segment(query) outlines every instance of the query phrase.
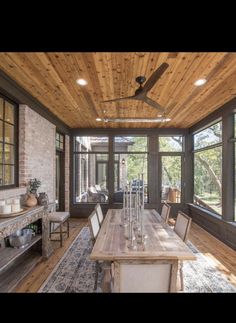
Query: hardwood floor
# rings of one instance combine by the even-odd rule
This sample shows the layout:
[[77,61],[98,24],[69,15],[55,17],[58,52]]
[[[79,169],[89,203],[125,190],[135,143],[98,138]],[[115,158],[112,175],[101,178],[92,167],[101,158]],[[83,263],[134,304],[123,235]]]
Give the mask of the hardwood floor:
[[[236,251],[235,251],[214,237],[196,224],[192,223],[189,235],[189,239],[212,263],[221,272],[226,275],[229,281],[236,286]],[[29,293],[36,292],[47,278],[67,249],[83,227],[87,224],[86,220],[72,218],[70,221],[70,237],[64,241],[62,249],[59,245],[59,242],[53,242],[54,252],[50,259],[40,262],[16,288],[15,292],[22,292]]]
[[76,237],[82,228],[87,224],[87,219],[84,220],[72,218],[70,221],[70,236],[63,241],[63,247],[60,247],[60,242],[52,242],[53,244],[54,251],[51,257],[47,260],[41,261],[20,283],[15,290],[15,292],[28,293],[36,292],[47,278],[61,258],[72,242]]

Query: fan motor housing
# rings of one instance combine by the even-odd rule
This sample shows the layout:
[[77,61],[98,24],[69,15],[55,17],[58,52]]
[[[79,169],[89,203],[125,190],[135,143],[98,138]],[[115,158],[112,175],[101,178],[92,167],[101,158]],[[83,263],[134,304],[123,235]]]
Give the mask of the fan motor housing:
[[140,84],[140,85],[144,83],[146,81],[146,77],[144,76],[139,76],[136,78],[136,82]]

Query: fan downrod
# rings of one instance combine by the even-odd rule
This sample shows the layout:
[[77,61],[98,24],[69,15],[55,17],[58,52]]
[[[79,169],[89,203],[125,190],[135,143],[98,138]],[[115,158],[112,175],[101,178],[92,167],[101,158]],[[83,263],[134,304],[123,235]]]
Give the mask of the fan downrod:
[[139,76],[136,78],[136,82],[141,85],[146,81],[146,77],[144,76]]

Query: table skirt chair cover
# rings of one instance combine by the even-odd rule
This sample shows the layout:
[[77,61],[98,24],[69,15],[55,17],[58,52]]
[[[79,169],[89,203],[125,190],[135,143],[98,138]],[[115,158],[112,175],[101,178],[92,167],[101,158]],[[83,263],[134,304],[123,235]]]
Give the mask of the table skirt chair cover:
[[[190,228],[192,219],[187,215],[184,213],[180,211],[179,210],[177,217],[174,228],[174,230],[183,241],[186,242],[188,237],[188,235]],[[183,263],[184,262],[180,261],[180,266],[179,270],[180,276],[181,292],[182,291],[184,290],[183,273]]]
[[[98,217],[95,209],[91,214],[88,219],[89,226],[91,237],[92,243],[95,244],[97,236],[99,232],[100,228]],[[99,269],[99,262],[97,261],[96,260],[95,277],[94,290],[98,289],[97,288],[98,275]]]
[[[100,261],[96,261],[95,275],[94,290],[98,289],[97,288],[98,276],[99,271],[103,271],[102,289],[104,292],[108,292],[109,290],[110,289],[106,286],[109,284],[109,280],[111,279],[110,268],[110,263],[108,262]],[[88,219],[91,236],[91,237],[93,244],[95,244],[97,236],[100,230],[100,228],[99,219],[97,214],[97,210],[95,209],[91,214]]]
[[95,208],[95,212],[96,211],[99,223],[100,227],[101,226],[104,219],[104,217],[100,204],[98,203]]
[[170,212],[171,206],[169,204],[165,203],[164,202],[161,213],[161,218],[167,223],[168,223]]
[[[49,220],[50,236],[50,240],[53,241],[60,241],[60,245],[62,248],[63,240],[63,234],[66,233],[68,238],[69,236],[69,216],[70,216],[69,212],[50,212],[48,216]],[[51,236],[54,234],[60,234],[60,239],[51,239]],[[65,231],[63,231],[63,224],[66,223],[67,225],[67,230]],[[60,230],[59,232],[56,232],[56,230],[59,226]]]

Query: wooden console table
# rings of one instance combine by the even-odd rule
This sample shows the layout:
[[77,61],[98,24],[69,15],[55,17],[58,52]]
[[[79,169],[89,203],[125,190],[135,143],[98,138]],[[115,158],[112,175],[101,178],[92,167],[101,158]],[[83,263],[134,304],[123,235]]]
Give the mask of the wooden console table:
[[[52,203],[47,209],[43,206],[38,206],[31,208],[23,214],[9,218],[0,218],[0,241],[7,237],[19,229],[21,229],[34,222],[40,219],[42,220],[42,234],[36,234],[32,239],[29,245],[24,248],[16,249],[11,247],[7,247],[0,249],[0,292],[8,292],[13,291],[18,284],[37,263],[44,258],[48,258],[52,254],[52,249],[49,237],[49,229],[48,212],[52,205]],[[35,245],[39,246],[38,250],[34,250]]]

